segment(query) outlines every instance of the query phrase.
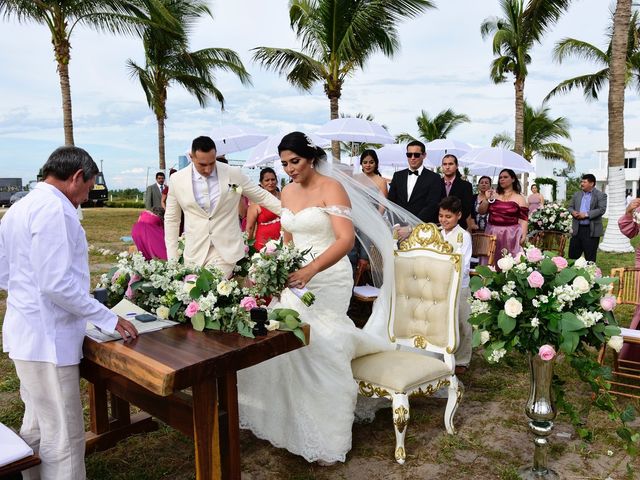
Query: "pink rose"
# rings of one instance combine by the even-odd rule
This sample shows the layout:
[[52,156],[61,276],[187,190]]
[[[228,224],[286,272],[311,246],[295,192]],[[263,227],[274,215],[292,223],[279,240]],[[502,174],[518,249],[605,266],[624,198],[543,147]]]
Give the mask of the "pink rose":
[[183,280],[185,282],[195,283],[197,281],[198,275],[194,274],[188,274],[190,275],[186,275]]
[[482,301],[486,301],[490,299],[491,297],[491,292],[487,287],[483,287],[479,289],[473,294],[475,298]]
[[539,226],[542,226],[543,224],[544,223],[540,220],[537,222]]
[[600,304],[603,310],[606,311],[612,311],[615,307],[617,303],[616,298],[615,296],[609,295],[604,295],[600,300]]
[[596,267],[595,272],[595,278],[601,278],[602,276],[602,270],[598,267]]
[[245,254],[249,252],[249,247],[250,246],[246,245],[245,244],[244,249]]
[[131,287],[132,284],[141,280],[141,277],[136,274],[133,274],[128,283],[127,289],[125,293],[125,297],[129,299],[133,299],[134,293]]
[[551,259],[558,269],[558,270],[562,270],[568,266],[568,262],[564,257],[558,256],[556,256]]
[[111,279],[111,283],[114,284],[116,283],[120,276],[120,272],[118,269],[113,275]]
[[535,248],[531,248],[526,251],[526,255],[527,259],[531,262],[538,262],[542,260],[543,259],[543,255],[541,250],[537,248],[533,247]]
[[257,302],[255,298],[248,296],[243,298],[240,302],[240,306],[246,310],[249,311],[253,308],[257,308]]
[[190,318],[191,318],[199,311],[200,307],[198,303],[196,301],[192,301],[187,307],[185,311],[185,315]]
[[556,353],[555,349],[550,345],[546,344],[546,345],[541,346],[538,353],[541,359],[545,361],[549,361],[553,359],[555,357]]
[[528,284],[533,288],[540,288],[544,283],[544,278],[541,273],[537,271],[534,271],[530,273],[530,274],[527,278]]
[[262,248],[262,252],[268,255],[271,255],[276,252],[277,248],[277,246],[272,242],[267,242],[267,244]]

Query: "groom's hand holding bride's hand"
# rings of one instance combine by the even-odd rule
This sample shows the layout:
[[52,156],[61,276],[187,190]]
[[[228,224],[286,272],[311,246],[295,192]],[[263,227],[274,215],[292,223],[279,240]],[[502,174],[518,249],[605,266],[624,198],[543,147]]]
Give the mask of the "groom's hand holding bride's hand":
[[314,275],[318,272],[315,265],[317,262],[313,261],[301,269],[300,269],[290,274],[288,278],[288,286],[291,287],[300,289],[304,288]]

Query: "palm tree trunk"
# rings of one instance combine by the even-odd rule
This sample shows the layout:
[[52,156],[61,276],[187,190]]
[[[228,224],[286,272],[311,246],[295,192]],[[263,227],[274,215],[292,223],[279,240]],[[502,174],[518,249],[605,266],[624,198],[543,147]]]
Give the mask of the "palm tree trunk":
[[[330,119],[333,120],[339,118],[339,95],[329,95],[330,105]],[[333,161],[336,163],[340,163],[340,154],[341,156],[340,147],[340,141],[332,141],[331,147],[332,151]]]
[[62,97],[63,119],[63,124],[65,141],[65,145],[74,146],[72,106],[68,65],[70,58],[70,44],[66,38],[54,43],[54,51],[57,63],[57,68],[59,76]]
[[165,119],[163,115],[157,116],[158,130],[158,137],[159,169],[163,172],[166,168],[165,153]]
[[514,151],[520,155],[523,155],[524,149],[523,141],[524,133],[524,85],[525,81],[524,78],[516,77],[514,84],[515,90],[515,128]]
[[617,220],[624,213],[625,205],[624,141],[624,97],[626,68],[626,56],[628,41],[628,30],[630,21],[632,0],[618,0],[614,16],[614,22],[609,81],[608,118],[608,215],[609,219],[605,233],[604,239],[600,247],[601,251],[614,252],[633,252],[629,239],[619,231]]

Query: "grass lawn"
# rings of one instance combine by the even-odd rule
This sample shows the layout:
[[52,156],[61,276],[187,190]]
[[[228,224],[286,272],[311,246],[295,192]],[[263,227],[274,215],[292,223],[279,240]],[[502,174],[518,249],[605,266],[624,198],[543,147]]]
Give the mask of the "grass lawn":
[[[407,461],[402,467],[393,460],[394,437],[390,408],[381,409],[372,424],[355,424],[353,428],[353,446],[346,463],[331,467],[319,467],[257,438],[244,430],[241,435],[243,479],[288,479],[295,480],[318,479],[394,479],[443,477],[449,480],[468,479],[517,479],[517,468],[532,461],[533,445],[524,411],[529,382],[526,361],[521,355],[508,356],[497,366],[489,365],[475,353],[469,373],[460,376],[466,390],[455,418],[457,436],[447,436],[443,423],[445,399],[417,398],[411,400],[411,416],[406,439]],[[129,438],[110,450],[87,456],[87,471],[89,479],[148,480],[194,478],[192,440],[164,425],[159,431]],[[566,418],[559,416],[550,439],[549,464],[566,479],[635,478],[625,474],[626,464],[631,463],[640,470],[638,458],[630,459],[623,451],[615,433],[616,426],[602,413],[585,409],[584,414],[595,431],[594,442],[587,444],[578,440]],[[140,211],[133,209],[84,209],[84,224],[90,244],[118,251],[127,250],[119,238],[128,234]],[[19,385],[11,361],[0,353],[0,422],[19,429],[23,410],[18,391]],[[598,253],[599,264],[605,273],[615,266],[634,265],[634,254],[617,255]],[[91,253],[92,285],[115,261],[115,257]],[[587,407],[590,394],[580,382],[569,378],[567,386],[571,398],[582,407]],[[624,325],[630,321],[633,309],[622,306],[615,311]],[[0,327],[6,307],[6,292],[0,292]],[[559,364],[559,371],[569,372],[567,365]],[[618,400],[623,405],[629,400]]]

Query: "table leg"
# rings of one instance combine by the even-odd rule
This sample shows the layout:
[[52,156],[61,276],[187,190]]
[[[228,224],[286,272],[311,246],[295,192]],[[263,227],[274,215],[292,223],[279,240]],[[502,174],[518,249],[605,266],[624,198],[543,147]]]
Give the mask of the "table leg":
[[218,406],[216,379],[212,377],[195,384],[192,388],[193,398],[193,415],[195,459],[196,480],[218,480],[222,478],[221,469]]
[[224,450],[224,454],[222,458],[222,470],[225,479],[234,480],[240,480],[241,476],[240,451],[239,428],[238,400],[237,395],[237,376],[235,371],[227,372],[225,376],[219,379],[220,397],[221,408],[225,410],[226,414],[224,425],[221,430],[221,443]]
[[107,395],[107,391],[104,384],[96,382],[97,383],[89,383],[88,387],[90,414],[90,431],[97,435],[105,433],[109,430],[109,417]]

